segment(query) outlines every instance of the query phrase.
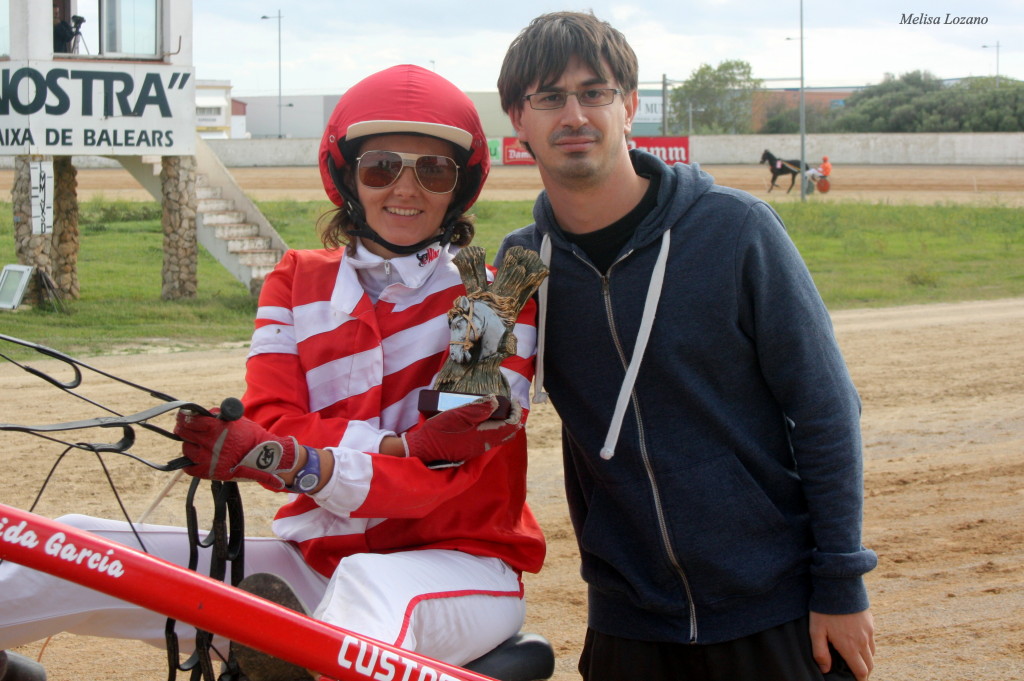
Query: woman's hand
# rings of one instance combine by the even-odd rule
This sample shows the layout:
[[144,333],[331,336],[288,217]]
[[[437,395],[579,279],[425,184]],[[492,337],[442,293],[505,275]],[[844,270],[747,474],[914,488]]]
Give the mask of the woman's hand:
[[226,421],[216,417],[218,410],[213,409],[214,416],[203,416],[187,410],[179,410],[174,433],[183,439],[182,454],[195,463],[182,470],[195,477],[224,481],[240,478],[254,480],[273,490],[282,490],[286,485],[280,474],[291,470],[295,466],[298,444],[294,437],[278,437],[253,421],[244,417],[234,421]]
[[524,427],[521,408],[514,399],[509,416],[506,420],[491,419],[492,415],[498,407],[498,399],[492,395],[453,409],[443,411],[423,422],[421,426],[402,435],[407,455],[426,461],[445,461],[449,462],[466,461],[481,455],[493,448],[511,440]]

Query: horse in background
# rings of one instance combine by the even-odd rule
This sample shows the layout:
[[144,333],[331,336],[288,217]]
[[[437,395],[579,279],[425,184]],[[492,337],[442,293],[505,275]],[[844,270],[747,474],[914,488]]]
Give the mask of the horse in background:
[[808,166],[804,164],[798,159],[782,160],[773,155],[767,148],[762,155],[760,163],[768,163],[771,174],[771,184],[768,190],[769,194],[776,185],[776,182],[779,176],[791,175],[791,186],[787,189],[787,193],[792,190],[798,175],[803,175],[800,169],[807,170]]

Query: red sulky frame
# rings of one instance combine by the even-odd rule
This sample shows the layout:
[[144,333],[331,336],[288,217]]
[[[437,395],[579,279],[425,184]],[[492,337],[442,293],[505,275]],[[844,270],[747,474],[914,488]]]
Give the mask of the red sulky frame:
[[131,548],[14,507],[0,504],[0,557],[113,596],[322,674],[329,681],[495,681],[490,677],[420,655],[311,618],[218,581]]

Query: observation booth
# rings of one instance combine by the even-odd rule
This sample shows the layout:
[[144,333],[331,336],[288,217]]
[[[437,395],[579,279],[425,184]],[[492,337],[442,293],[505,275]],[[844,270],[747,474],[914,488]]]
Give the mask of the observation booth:
[[[79,237],[76,163],[89,156],[116,159],[162,206],[164,245],[161,298],[168,300],[195,297],[198,242],[202,244],[252,290],[259,290],[253,267],[224,262],[230,248],[228,239],[212,236],[215,222],[246,223],[245,215],[216,218],[207,210],[205,236],[201,204],[211,202],[196,191],[201,166],[205,164],[217,184],[229,185],[228,195],[251,206],[228,173],[196,134],[196,80],[192,58],[192,1],[171,0],[0,0],[0,161],[14,167],[12,206],[18,266],[34,268],[35,274],[26,286],[25,303],[43,303],[48,295],[72,300],[80,295],[77,268]],[[264,219],[255,231],[271,229]],[[252,245],[234,243],[236,251]]]

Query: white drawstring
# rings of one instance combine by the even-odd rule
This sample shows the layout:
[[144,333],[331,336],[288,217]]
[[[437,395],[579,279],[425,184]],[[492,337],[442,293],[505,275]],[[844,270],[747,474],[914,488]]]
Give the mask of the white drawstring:
[[[539,288],[538,301],[537,328],[537,350],[535,360],[534,393],[532,403],[546,403],[549,397],[543,388],[544,372],[544,357],[548,288],[549,275],[542,282]],[[551,246],[549,234],[545,233],[542,242],[539,253],[541,260],[550,272],[551,254]]]
[[663,233],[661,248],[652,272],[645,302],[641,324],[627,371],[620,390],[604,445],[599,455],[606,460],[613,458],[626,411],[652,329],[664,280],[670,241],[670,229]]

